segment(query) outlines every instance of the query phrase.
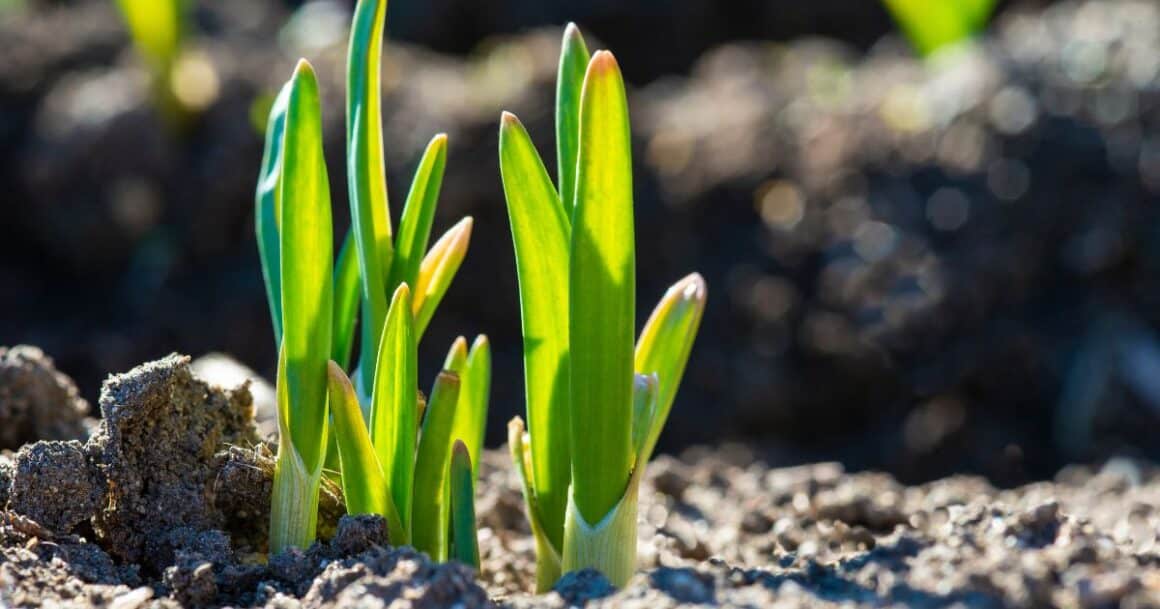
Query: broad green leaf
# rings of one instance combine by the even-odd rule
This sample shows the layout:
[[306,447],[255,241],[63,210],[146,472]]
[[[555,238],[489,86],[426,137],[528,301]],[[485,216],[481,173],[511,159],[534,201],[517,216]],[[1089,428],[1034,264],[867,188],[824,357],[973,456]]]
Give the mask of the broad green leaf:
[[185,19],[185,2],[181,0],[116,0],[124,18],[135,46],[152,69],[158,72],[167,72],[174,62],[181,44]]
[[517,416],[508,423],[508,442],[510,453],[518,474],[525,503],[525,510],[536,546],[536,593],[544,593],[551,589],[561,576],[561,557],[562,541],[557,545],[548,537],[541,505],[532,483],[532,462],[528,435],[525,431],[524,422]]
[[[372,441],[381,467],[388,478],[391,495],[405,529],[409,528],[412,522],[411,500],[414,483],[414,461],[418,420],[417,353],[409,287],[404,283],[394,292],[378,350],[377,373],[372,395],[371,422]],[[393,543],[408,543],[409,539],[405,537]]]
[[355,9],[348,52],[346,137],[348,186],[352,224],[357,249],[362,287],[362,335],[360,357],[361,387],[373,387],[377,348],[387,310],[386,274],[390,267],[392,254],[391,230],[383,154],[381,103],[381,64],[382,44],[387,0],[359,0]]
[[485,335],[479,335],[473,343],[461,375],[460,403],[455,422],[453,437],[462,440],[466,446],[473,465],[473,482],[478,480],[479,468],[487,420],[491,381],[491,354],[489,342]]
[[450,557],[472,567],[478,572],[480,565],[480,560],[475,519],[473,465],[467,446],[461,440],[456,440],[452,450],[450,470],[451,534],[453,543]]
[[412,526],[412,544],[417,549],[426,553],[437,562],[447,561],[449,518],[447,485],[452,443],[451,432],[458,401],[460,384],[459,377],[454,372],[444,371],[437,376],[424,419],[418,451],[414,464],[415,471],[414,508]]
[[590,56],[580,31],[574,23],[569,23],[566,27],[562,42],[557,79],[555,119],[557,155],[557,169],[560,199],[565,208],[566,214],[571,214],[575,201],[576,172],[579,141],[579,130],[581,95],[585,75]]
[[542,513],[545,533],[557,553],[562,549],[564,520],[570,476],[569,435],[567,422],[570,415],[568,406],[569,358],[568,290],[570,226],[547,172],[526,131],[514,114],[504,112],[501,121],[499,140],[500,166],[514,246],[519,287],[524,355],[524,372],[531,451],[536,457],[531,469],[531,484]]
[[421,263],[427,248],[446,161],[447,137],[443,133],[434,137],[428,145],[417,169],[406,200],[396,239],[388,285],[397,285],[404,282],[416,286]]
[[466,254],[470,241],[473,224],[472,217],[466,217],[446,232],[436,243],[421,263],[415,289],[415,299],[412,306],[415,316],[416,336],[421,337],[450,285]]
[[651,456],[670,411],[686,367],[703,314],[707,297],[707,289],[703,278],[697,273],[692,273],[674,284],[668,289],[650,316],[639,337],[634,356],[634,367],[636,372],[642,374],[656,374],[658,378],[657,411],[638,460],[641,466]]
[[282,281],[283,346],[285,350],[289,427],[293,446],[310,472],[322,465],[327,407],[327,363],[331,350],[333,299],[332,261],[333,253],[330,199],[322,145],[322,127],[317,82],[310,64],[302,59],[296,68],[291,83],[284,139],[284,156],[279,189],[282,198],[280,228],[280,262]]
[[278,189],[281,173],[286,113],[288,108],[291,86],[290,80],[280,90],[271,108],[267,123],[262,163],[255,198],[255,224],[261,264],[276,345],[280,348],[282,338],[281,282],[279,240],[280,199]]
[[406,535],[396,509],[388,491],[388,485],[371,441],[354,389],[346,375],[336,363],[331,360],[328,369],[330,407],[333,417],[334,429],[342,464],[342,490],[348,514],[380,514],[386,519],[391,540],[404,539]]
[[348,232],[342,244],[336,265],[334,299],[334,327],[331,359],[335,360],[344,370],[349,368],[355,329],[359,306],[359,276],[356,251],[353,242],[353,232]]
[[582,99],[576,206],[573,213],[570,258],[570,316],[571,374],[570,391],[573,500],[587,523],[598,523],[620,500],[633,465],[631,438],[635,296],[635,275],[631,147],[626,95],[618,65],[610,52],[600,51],[592,57],[585,80]]

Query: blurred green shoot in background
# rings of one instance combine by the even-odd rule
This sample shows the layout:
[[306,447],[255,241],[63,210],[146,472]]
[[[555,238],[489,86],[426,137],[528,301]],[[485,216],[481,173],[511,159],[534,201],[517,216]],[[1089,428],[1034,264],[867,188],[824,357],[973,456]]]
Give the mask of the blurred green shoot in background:
[[985,28],[998,0],[882,0],[892,17],[915,50],[924,57],[929,57],[941,51],[957,47],[971,39]]

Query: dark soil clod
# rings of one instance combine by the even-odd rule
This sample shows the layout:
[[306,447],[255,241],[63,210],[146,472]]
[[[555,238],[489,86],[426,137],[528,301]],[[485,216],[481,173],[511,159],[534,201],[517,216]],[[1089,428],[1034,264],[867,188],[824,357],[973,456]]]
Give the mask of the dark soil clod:
[[256,445],[251,398],[245,385],[232,390],[214,389],[192,376],[187,356],[174,355],[143,365],[126,374],[111,376],[103,386],[100,404],[103,421],[89,444],[99,467],[108,480],[108,500],[92,521],[99,538],[113,554],[125,560],[145,563],[160,570],[167,563],[164,552],[156,556],[146,556],[147,540],[163,537],[174,528],[186,526],[201,530],[220,529],[226,518],[212,505],[212,487],[216,475],[214,455],[229,445]]
[[76,526],[89,520],[103,502],[105,491],[105,484],[102,475],[91,463],[82,444],[76,441],[42,441],[24,446],[16,455],[8,500],[9,508],[32,519],[56,533],[65,534],[72,532]]
[[77,388],[71,379],[56,370],[52,360],[37,347],[19,345],[12,347],[0,347],[0,449],[16,450],[26,443],[42,440],[84,440],[88,435],[85,422],[89,409],[88,403],[79,396]]

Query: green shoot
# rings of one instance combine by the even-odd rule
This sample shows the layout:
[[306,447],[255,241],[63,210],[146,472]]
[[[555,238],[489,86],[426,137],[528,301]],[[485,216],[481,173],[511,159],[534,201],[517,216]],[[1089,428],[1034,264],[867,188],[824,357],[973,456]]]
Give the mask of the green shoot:
[[333,301],[331,213],[328,183],[322,148],[321,114],[317,82],[309,62],[300,61],[289,84],[278,190],[282,199],[279,211],[282,326],[283,330],[277,384],[280,438],[275,471],[270,531],[271,551],[278,552],[290,546],[305,547],[313,541],[316,527],[318,495],[327,436],[327,361],[331,350]]
[[633,328],[635,321],[635,269],[630,138],[625,91],[614,57],[605,50],[593,55],[582,93],[577,185],[570,255],[570,306],[571,394],[572,496],[588,522],[597,522],[619,501],[632,468],[631,429],[625,422],[631,418]]
[[[379,356],[369,424],[377,458],[387,476],[395,510],[401,515],[403,527],[409,527],[411,520],[411,500],[414,481],[414,458],[418,425],[417,398],[417,351],[409,288],[404,284],[397,289],[392,299],[378,352]],[[410,539],[409,529],[390,532],[397,543],[408,543]],[[355,475],[346,475],[344,470],[344,483]],[[341,447],[346,438],[339,436],[338,441]]]
[[[564,571],[593,567],[605,573],[616,586],[625,584],[635,568],[637,495],[640,481],[676,394],[707,300],[704,281],[695,273],[675,284],[660,302],[634,346],[635,298],[635,254],[633,230],[631,141],[625,89],[615,58],[605,50],[589,56],[577,28],[569,25],[562,45],[556,107],[560,191],[553,185],[525,129],[514,115],[504,112],[500,128],[500,164],[513,238],[520,291],[528,428],[517,417],[509,426],[509,445],[521,478],[527,513],[537,545],[537,590],[547,591]],[[581,81],[577,76],[580,62],[588,62]]]
[[590,56],[581,34],[575,24],[569,23],[564,34],[559,65],[557,85],[557,101],[555,118],[557,143],[557,167],[559,190],[561,202],[566,206],[566,213],[571,215],[576,193],[576,172],[579,144],[578,140],[581,102],[581,92]]
[[180,129],[186,127],[191,116],[207,107],[217,98],[219,85],[212,63],[204,52],[186,48],[186,36],[190,21],[188,2],[184,0],[115,0],[136,51],[149,71],[155,104],[170,126]]
[[480,565],[480,557],[475,529],[474,488],[473,464],[468,448],[463,441],[457,440],[453,448],[450,469],[450,497],[452,546],[450,557],[472,567],[478,572]]
[[[447,136],[435,135],[422,157],[405,204],[397,236],[393,235],[386,189],[382,134],[380,65],[386,0],[359,0],[355,10],[347,71],[347,174],[353,224],[334,263],[329,201],[322,155],[317,83],[304,60],[270,108],[262,166],[256,193],[255,225],[275,338],[281,353],[278,380],[281,478],[276,477],[270,548],[304,547],[313,541],[319,479],[325,462],[328,475],[340,476],[350,513],[378,513],[386,518],[392,543],[411,543],[440,561],[451,557],[453,534],[457,556],[474,545],[474,517],[451,519],[452,483],[458,506],[473,503],[452,471],[452,444],[459,439],[468,450],[468,463],[477,462],[484,434],[491,369],[488,342],[482,335],[436,382],[429,408],[418,389],[417,344],[467,253],[473,221],[464,217],[428,249],[446,158]],[[356,322],[361,332],[358,353],[352,354]],[[475,471],[466,480],[473,486]]]
[[347,171],[353,233],[361,280],[361,346],[357,361],[357,388],[366,413],[370,389],[374,387],[378,342],[387,313],[389,295],[403,282],[413,287],[417,340],[421,337],[461,263],[470,240],[471,220],[467,217],[446,233],[424,257],[431,231],[446,160],[447,137],[441,133],[432,139],[420,161],[407,196],[397,236],[393,234],[386,183],[382,133],[381,91],[381,60],[387,0],[359,0],[355,9],[348,52],[347,95]]
[[461,380],[459,412],[455,419],[455,426],[451,436],[463,442],[472,465],[472,481],[477,481],[485,431],[489,400],[491,376],[491,358],[490,345],[486,336],[480,334],[472,344],[470,351],[466,351],[466,341],[460,336],[456,341],[443,368],[456,372]]
[[985,27],[997,0],[884,0],[884,4],[913,47],[923,56],[930,56],[942,50],[954,47],[972,38]]
[[449,506],[446,500],[448,491],[451,450],[453,443],[452,431],[460,392],[460,380],[456,372],[444,371],[438,375],[427,406],[417,456],[414,461],[415,479],[413,532],[413,544],[417,549],[427,552],[435,561],[447,561],[449,544]]

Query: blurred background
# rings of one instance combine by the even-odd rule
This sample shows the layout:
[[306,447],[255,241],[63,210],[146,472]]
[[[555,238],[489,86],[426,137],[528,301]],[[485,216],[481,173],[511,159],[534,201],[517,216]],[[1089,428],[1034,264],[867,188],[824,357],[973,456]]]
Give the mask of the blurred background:
[[[982,473],[1001,485],[1049,476],[1065,463],[1125,455],[1160,458],[1160,111],[1160,1],[1011,1],[981,10],[961,27],[937,10],[908,22],[906,0],[885,4],[863,0],[391,0],[384,72],[385,137],[390,192],[396,217],[422,147],[435,132],[449,133],[450,151],[435,232],[468,214],[477,220],[468,257],[424,339],[422,379],[430,379],[455,335],[489,333],[496,357],[488,444],[502,443],[505,421],[523,410],[517,287],[496,155],[498,113],[510,109],[525,121],[553,174],[552,104],[559,39],[565,21],[576,20],[594,48],[612,48],[628,78],[634,134],[640,322],[669,284],[693,269],[707,277],[711,296],[699,340],[661,445],[666,451],[698,443],[747,442],[774,465],[838,459],[852,469],[881,468],[912,482],[959,472]],[[95,403],[103,377],[168,353],[225,352],[272,379],[275,353],[253,234],[253,198],[265,111],[299,55],[312,59],[321,77],[336,229],[345,231],[348,215],[343,166],[343,72],[351,0],[192,2],[167,96],[151,86],[149,57],[136,51],[113,0],[0,0],[0,343],[40,345]]]

